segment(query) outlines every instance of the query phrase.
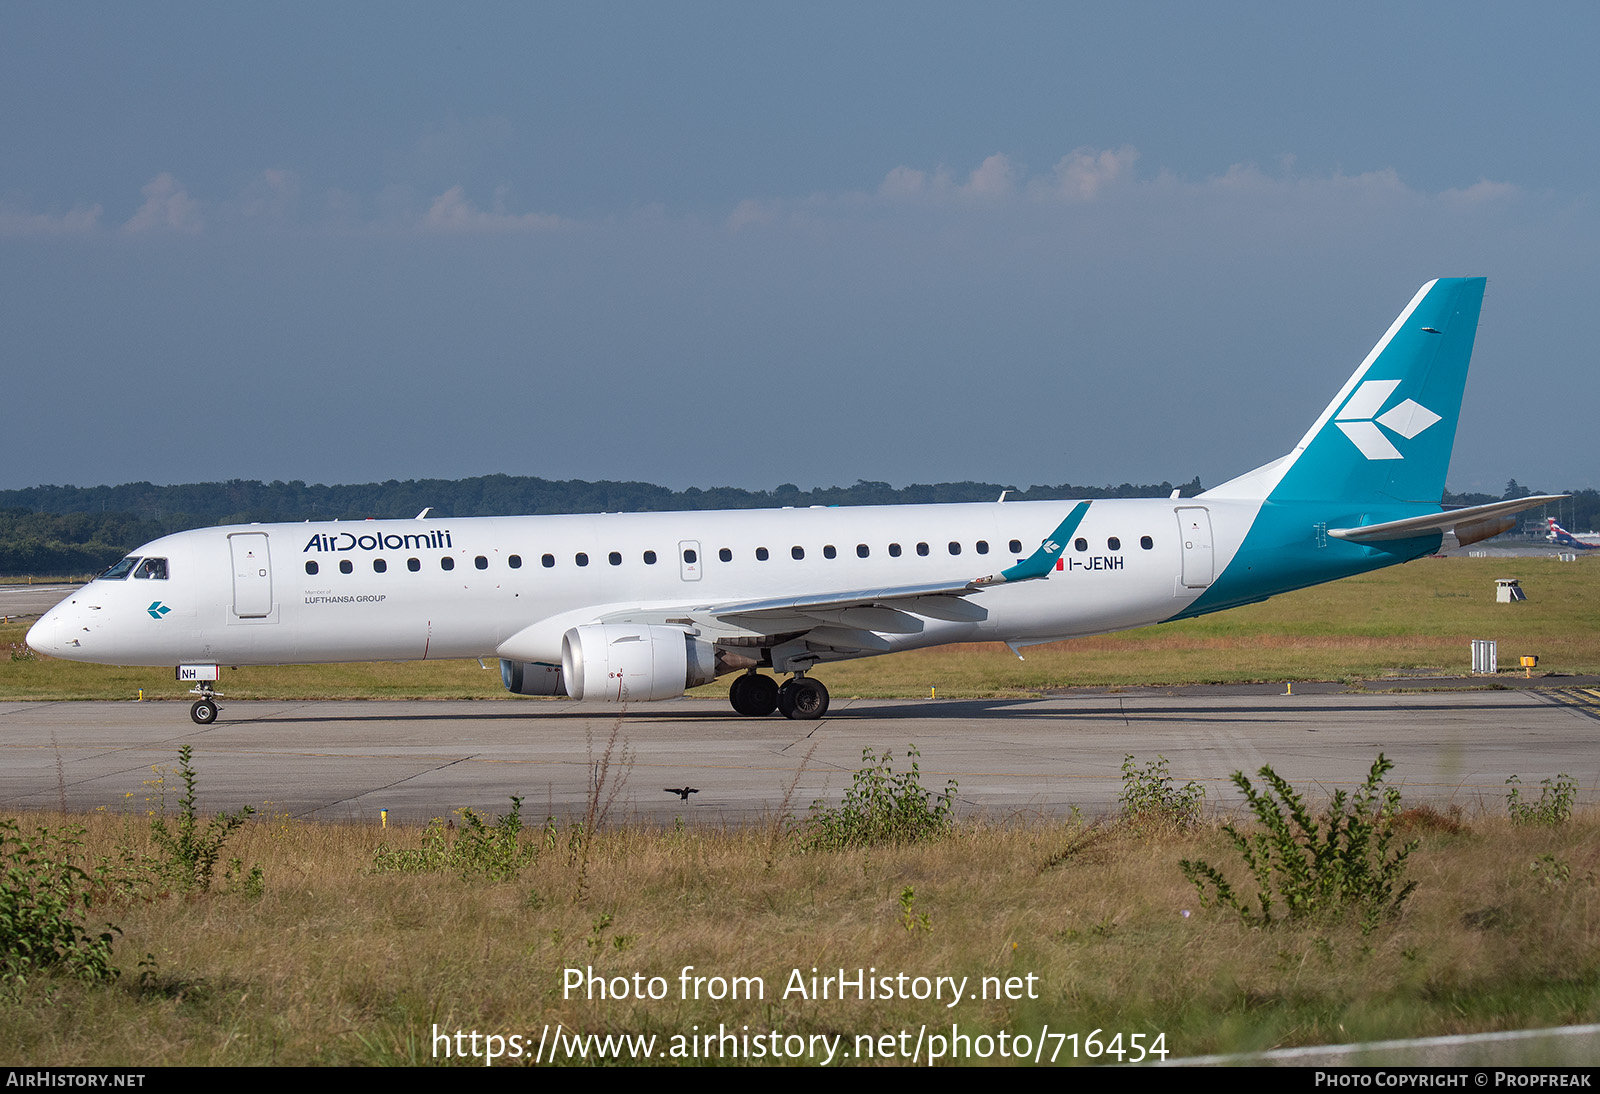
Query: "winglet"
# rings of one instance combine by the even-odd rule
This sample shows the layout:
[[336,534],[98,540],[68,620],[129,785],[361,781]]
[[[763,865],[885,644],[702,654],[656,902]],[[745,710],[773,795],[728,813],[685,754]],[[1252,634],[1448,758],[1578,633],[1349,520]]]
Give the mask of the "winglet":
[[976,579],[968,585],[971,589],[997,584],[1041,578],[1047,576],[1089,509],[1090,502],[1084,501],[1077,504],[1049,537],[1026,559],[998,574]]

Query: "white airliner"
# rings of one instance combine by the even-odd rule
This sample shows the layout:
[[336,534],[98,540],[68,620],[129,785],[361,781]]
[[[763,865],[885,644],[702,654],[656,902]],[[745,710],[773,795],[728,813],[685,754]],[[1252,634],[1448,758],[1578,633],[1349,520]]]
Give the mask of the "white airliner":
[[733,672],[730,700],[739,714],[818,718],[828,710],[828,691],[809,671],[821,663],[957,642],[995,641],[1021,647],[1201,615],[1487,538],[1513,526],[1512,514],[1551,499],[1532,497],[1445,512],[1440,504],[1484,288],[1484,279],[1442,279],[1424,285],[1291,453],[1191,499],[1032,502],[249,525],[187,531],[148,543],[51,610],[29,631],[28,644],[43,654],[111,665],[176,665],[179,680],[195,683],[194,721],[214,720],[218,666],[497,657],[510,692],[616,702],[667,699]]

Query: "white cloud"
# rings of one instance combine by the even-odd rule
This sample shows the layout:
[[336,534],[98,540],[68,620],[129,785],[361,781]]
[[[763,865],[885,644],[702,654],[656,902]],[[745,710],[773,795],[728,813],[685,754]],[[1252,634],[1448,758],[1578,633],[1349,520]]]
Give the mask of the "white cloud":
[[[1197,179],[1183,178],[1164,170],[1142,179],[1134,171],[1141,155],[1135,147],[1103,148],[1080,147],[1061,157],[1048,173],[1030,175],[1003,152],[988,156],[961,181],[945,166],[929,171],[901,164],[888,172],[873,194],[839,194],[829,199],[808,198],[805,206],[815,212],[831,207],[838,216],[863,203],[885,209],[908,205],[958,208],[977,198],[988,204],[1018,208],[1093,204],[1117,192],[1155,209],[1199,208],[1195,203],[1250,210],[1258,217],[1341,215],[1336,210],[1417,208],[1426,205],[1460,210],[1507,201],[1523,192],[1514,184],[1482,180],[1468,187],[1430,192],[1410,187],[1392,167],[1353,174],[1297,175],[1294,156],[1284,155],[1271,173],[1249,163],[1231,165],[1221,173]],[[765,222],[781,218],[794,201],[746,199],[736,215],[746,221],[757,208]]]
[[900,166],[891,170],[880,185],[878,192],[881,196],[891,199],[901,199],[917,197],[924,193],[928,184],[928,175],[923,171],[904,166]]
[[1510,183],[1481,179],[1476,183],[1466,188],[1448,189],[1441,194],[1443,200],[1457,206],[1473,206],[1492,202],[1512,199],[1520,193],[1520,188]]
[[270,169],[263,171],[241,194],[240,210],[246,218],[283,222],[292,218],[298,200],[300,189],[299,181],[295,173],[282,169]]
[[906,166],[899,166],[889,171],[878,187],[877,196],[890,201],[921,201],[953,198],[1002,199],[1015,194],[1019,169],[1005,153],[996,153],[986,158],[969,173],[965,182],[957,183],[949,168],[942,166],[930,173]]
[[457,184],[434,199],[422,222],[425,229],[441,231],[517,231],[553,229],[563,224],[559,216],[537,213],[513,214],[505,211],[505,200],[509,193],[508,187],[497,187],[493,210],[488,211],[480,210],[465,197],[464,188]]
[[86,207],[79,205],[64,214],[32,213],[6,206],[0,206],[0,236],[53,236],[86,235],[96,231],[103,210],[100,204]]
[[1132,182],[1138,151],[1128,146],[1116,149],[1099,150],[1079,148],[1060,159],[1050,176],[1027,178],[1022,167],[1004,153],[991,154],[969,173],[965,181],[958,184],[949,168],[941,166],[931,173],[904,165],[891,169],[878,187],[877,197],[889,201],[935,201],[952,198],[1003,201],[1025,193],[1029,198],[1092,201],[1113,185]]
[[131,234],[159,230],[174,230],[192,234],[201,231],[204,221],[199,204],[189,196],[185,188],[169,172],[162,172],[141,189],[146,201],[123,226],[123,231]]
[[1093,201],[1105,190],[1119,183],[1133,181],[1133,167],[1138,158],[1138,150],[1126,145],[1114,150],[1076,149],[1057,162],[1049,180],[1036,180],[1035,192],[1072,200]]
[[968,182],[960,189],[965,194],[978,197],[997,198],[1008,196],[1013,192],[1016,170],[1011,161],[1005,154],[997,153],[986,158],[969,176]]
[[777,203],[752,199],[745,199],[738,204],[727,219],[727,226],[732,232],[754,225],[765,225],[771,223],[777,213]]

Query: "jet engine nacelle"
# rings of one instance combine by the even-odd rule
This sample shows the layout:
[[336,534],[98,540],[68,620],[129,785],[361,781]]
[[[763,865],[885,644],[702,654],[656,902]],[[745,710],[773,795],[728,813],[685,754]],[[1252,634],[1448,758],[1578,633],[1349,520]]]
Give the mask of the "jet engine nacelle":
[[567,694],[561,668],[557,666],[540,663],[523,662],[501,659],[500,663],[503,683],[507,690],[515,694],[537,696],[558,696]]
[[715,646],[676,627],[629,624],[590,624],[567,630],[562,642],[562,674],[568,694],[575,699],[615,702],[659,700],[681,696],[688,688],[711,682],[715,677]]

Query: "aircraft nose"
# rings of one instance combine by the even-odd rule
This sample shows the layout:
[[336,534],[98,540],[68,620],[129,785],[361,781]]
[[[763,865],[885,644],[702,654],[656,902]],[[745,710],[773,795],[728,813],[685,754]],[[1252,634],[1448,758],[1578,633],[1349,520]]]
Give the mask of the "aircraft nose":
[[59,649],[60,620],[57,612],[51,611],[39,619],[28,631],[26,637],[26,644],[36,652],[51,655],[57,654]]
[[44,614],[29,630],[26,637],[27,645],[36,652],[53,656],[71,659],[80,646],[71,614],[59,606]]

